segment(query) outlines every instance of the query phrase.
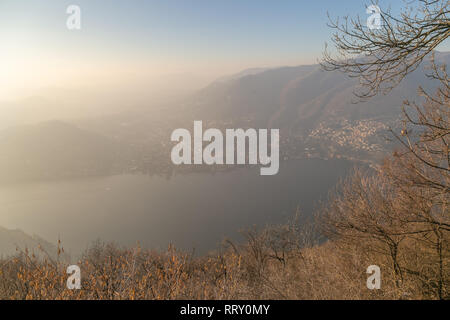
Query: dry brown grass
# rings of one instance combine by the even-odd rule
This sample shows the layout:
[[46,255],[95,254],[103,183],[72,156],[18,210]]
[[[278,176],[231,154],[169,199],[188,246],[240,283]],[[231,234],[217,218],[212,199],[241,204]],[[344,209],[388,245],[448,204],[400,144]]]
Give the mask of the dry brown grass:
[[[81,267],[82,290],[67,290],[66,283],[68,276],[66,272],[67,264],[48,260],[41,260],[23,253],[9,260],[2,261],[0,265],[0,299],[220,299],[394,299],[405,298],[412,299],[429,298],[413,282],[404,284],[400,290],[395,284],[393,272],[388,258],[382,255],[375,255],[355,246],[337,242],[330,242],[303,248],[291,247],[281,254],[276,255],[272,228],[270,233],[266,230],[259,232],[251,231],[251,240],[238,247],[223,249],[222,253],[203,257],[195,257],[171,247],[165,252],[156,252],[139,248],[123,249],[111,244],[94,243],[77,264]],[[366,286],[367,275],[366,270],[370,264],[380,265],[382,272],[382,290],[368,290]]]

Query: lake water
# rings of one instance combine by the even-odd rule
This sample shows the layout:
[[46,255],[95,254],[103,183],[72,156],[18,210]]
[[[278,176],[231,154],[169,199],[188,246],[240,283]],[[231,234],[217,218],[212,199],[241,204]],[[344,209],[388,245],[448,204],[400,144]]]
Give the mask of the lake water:
[[195,248],[198,253],[214,249],[226,237],[238,239],[240,229],[253,226],[261,227],[271,223],[282,223],[295,214],[298,205],[305,214],[310,214],[321,199],[325,200],[331,188],[355,165],[351,162],[343,160],[328,160],[306,159],[280,163],[280,172],[274,176],[259,176],[259,168],[243,168],[215,174],[197,173],[177,175],[168,179],[156,176],[128,175],[54,182],[36,183],[0,187],[0,225],[9,228],[18,228],[30,234],[36,234],[55,244],[59,236],[67,252],[76,255],[94,240],[112,241],[133,247],[139,240],[141,246],[162,249],[173,243],[176,247],[189,250]]

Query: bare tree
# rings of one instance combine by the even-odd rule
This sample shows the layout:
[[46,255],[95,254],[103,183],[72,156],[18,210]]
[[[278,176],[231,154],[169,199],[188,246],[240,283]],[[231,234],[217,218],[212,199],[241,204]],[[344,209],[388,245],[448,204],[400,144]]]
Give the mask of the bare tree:
[[448,296],[449,259],[448,242],[450,238],[450,234],[444,225],[449,222],[446,212],[446,205],[439,204],[433,197],[434,189],[418,188],[412,184],[401,185],[390,175],[396,170],[401,170],[396,161],[385,164],[384,168],[375,175],[358,170],[339,186],[320,216],[320,221],[325,235],[331,240],[359,247],[372,254],[373,259],[377,260],[381,257],[386,257],[390,264],[385,265],[386,269],[391,270],[398,290],[398,297],[412,294],[412,290],[422,292],[422,297],[434,297],[442,299]]
[[332,40],[335,50],[334,54],[326,48],[324,54],[322,65],[325,70],[338,70],[343,71],[353,77],[359,78],[361,86],[360,91],[355,93],[358,97],[365,99],[380,93],[387,93],[401,81],[409,73],[417,69],[426,56],[436,49],[440,44],[446,40],[450,33],[449,11],[450,5],[449,0],[414,0],[405,2],[405,7],[398,16],[394,16],[389,9],[380,8],[381,22],[380,29],[370,29],[367,25],[365,19],[344,17],[340,19],[329,19],[329,26],[335,30]]
[[[330,27],[336,31],[332,39],[336,50],[334,55],[326,49],[322,63],[324,70],[339,70],[359,79],[360,86],[355,95],[364,101],[378,94],[386,94],[424,62],[429,62],[428,80],[438,87],[435,92],[429,92],[422,87],[418,87],[418,96],[404,102],[403,111],[403,126],[399,132],[390,130],[403,147],[394,153],[394,157],[387,160],[376,181],[382,180],[382,186],[377,186],[360,176],[343,186],[344,193],[333,200],[326,216],[329,234],[335,234],[344,239],[357,241],[364,239],[387,246],[393,265],[393,269],[401,283],[405,274],[413,277],[436,296],[442,299],[448,296],[450,212],[448,208],[450,174],[449,139],[450,91],[446,64],[436,58],[434,50],[447,39],[450,33],[449,9],[450,0],[417,0],[404,3],[405,7],[398,16],[394,16],[389,9],[380,11],[382,22],[379,29],[370,29],[358,18],[330,19]],[[398,258],[400,252],[406,257],[415,257],[416,266]]]

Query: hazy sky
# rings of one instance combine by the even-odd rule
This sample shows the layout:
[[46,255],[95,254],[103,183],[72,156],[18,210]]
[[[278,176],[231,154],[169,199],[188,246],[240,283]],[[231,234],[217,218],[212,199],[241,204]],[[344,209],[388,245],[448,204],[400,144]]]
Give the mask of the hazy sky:
[[[162,75],[192,74],[198,76],[214,77],[224,74],[230,74],[247,68],[316,63],[330,35],[330,30],[326,25],[328,12],[333,16],[349,15],[367,17],[365,10],[366,1],[360,0],[335,1],[287,0],[280,1],[258,0],[117,0],[113,1],[95,0],[0,0],[0,100],[35,88],[58,86],[62,87],[97,84],[107,85],[114,82],[142,79],[149,81]],[[66,27],[66,8],[72,4],[80,5],[82,15],[82,30],[70,32]],[[400,0],[381,1],[380,5],[394,4],[399,6]]]

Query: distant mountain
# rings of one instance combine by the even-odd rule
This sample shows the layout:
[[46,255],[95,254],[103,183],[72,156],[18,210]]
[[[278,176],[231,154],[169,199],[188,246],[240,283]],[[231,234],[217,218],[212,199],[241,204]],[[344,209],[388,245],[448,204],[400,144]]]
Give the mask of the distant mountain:
[[[371,118],[384,119],[392,119],[399,115],[401,105],[405,98],[416,98],[418,85],[428,86],[430,80],[426,77],[425,63],[420,68],[411,74],[397,87],[390,94],[377,96],[367,102],[355,104],[355,98],[352,93],[357,90],[357,79],[351,78],[339,72],[331,72],[323,71],[319,65],[312,65],[293,67],[285,67],[240,74],[221,81],[216,81],[195,95],[187,105],[187,109],[196,117],[200,119],[221,119],[244,118],[252,119],[258,126],[289,129],[295,132],[303,132],[314,129],[321,121],[326,121],[330,119],[342,118],[351,121]],[[438,53],[437,58],[446,62],[450,62],[450,53]]]
[[126,150],[111,139],[64,122],[58,121],[51,121],[37,124],[9,128],[0,132],[0,183],[30,180],[55,179],[85,176],[111,174],[119,163],[122,155]]
[[220,77],[220,78],[213,82],[218,82],[218,83],[232,80],[236,80],[243,77],[250,75],[255,75],[263,72],[269,70],[269,68],[249,68],[251,69],[246,69],[238,73],[227,76]]
[[[0,258],[5,258],[16,255],[22,252],[28,251],[30,255],[34,253],[38,257],[47,257],[47,255],[52,259],[56,258],[57,254],[57,247],[51,244],[45,240],[35,235],[31,236],[27,234],[20,230],[12,230],[4,228],[0,226]],[[60,259],[67,259],[67,255],[62,253],[60,255]]]
[[[132,166],[137,168],[146,167],[150,172],[166,169],[171,165],[169,157],[171,145],[170,134],[174,129],[182,127],[192,127],[192,120],[203,120],[204,125],[221,129],[245,127],[262,128],[279,128],[281,133],[281,151],[283,159],[311,157],[340,157],[368,161],[376,161],[385,155],[394,146],[386,138],[393,138],[388,131],[389,127],[401,126],[401,107],[405,99],[417,99],[417,88],[421,85],[429,89],[437,86],[426,75],[426,60],[417,70],[409,75],[389,95],[379,95],[363,103],[355,103],[356,99],[353,93],[358,89],[357,80],[339,72],[327,72],[322,70],[319,65],[310,65],[264,69],[248,69],[231,76],[220,78],[182,101],[169,107],[121,113],[106,117],[86,119],[78,122],[81,127],[119,140],[135,149]],[[436,52],[436,59],[440,62],[450,62],[450,53]]]
[[[281,128],[281,138],[288,139],[295,138],[313,148],[316,143],[322,146],[330,145],[332,152],[345,148],[339,152],[345,153],[354,149],[353,155],[366,151],[381,151],[383,142],[379,139],[385,136],[388,127],[397,125],[401,115],[401,107],[405,99],[416,99],[419,85],[431,90],[438,83],[432,81],[425,75],[429,72],[426,60],[416,71],[410,74],[395,88],[389,94],[376,96],[366,102],[354,103],[358,101],[353,93],[358,90],[358,80],[341,73],[323,71],[319,65],[311,65],[292,67],[284,67],[265,70],[256,70],[237,75],[221,81],[216,81],[199,92],[184,104],[184,114],[191,118],[226,123],[232,122],[236,125],[260,128]],[[436,61],[450,63],[450,53],[436,52]]]

